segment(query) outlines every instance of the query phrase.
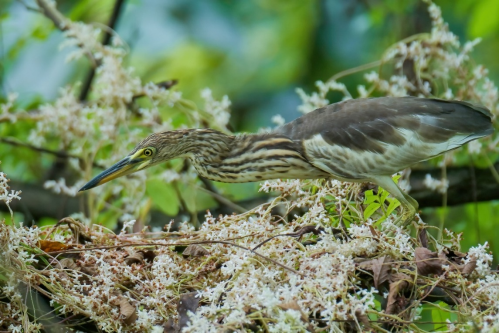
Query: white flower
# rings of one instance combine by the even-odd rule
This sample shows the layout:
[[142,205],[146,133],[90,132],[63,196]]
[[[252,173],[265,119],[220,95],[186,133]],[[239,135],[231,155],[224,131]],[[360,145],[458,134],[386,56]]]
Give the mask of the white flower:
[[443,179],[439,180],[432,178],[431,174],[426,174],[425,181],[424,179],[424,184],[426,187],[439,193],[446,193],[447,189],[448,189],[449,183],[448,179]]
[[477,260],[476,261],[476,266],[475,271],[482,277],[486,276],[486,275],[490,274],[491,268],[490,270],[491,263],[493,259],[492,255],[487,252],[489,246],[487,241],[484,245],[479,245],[476,247],[471,247],[468,252],[468,258],[466,259],[466,263],[473,259]]
[[273,116],[271,119],[272,122],[278,126],[284,125],[285,124],[285,120],[282,116],[278,114],[278,115]]
[[81,181],[74,185],[69,187],[67,186],[64,178],[60,178],[60,179],[56,181],[54,180],[49,180],[44,183],[44,188],[47,189],[51,189],[54,193],[61,194],[59,193],[65,194],[72,197],[76,196],[76,195],[83,184]]
[[226,128],[230,118],[230,112],[229,107],[231,106],[231,102],[226,94],[224,95],[221,101],[216,101],[212,95],[212,91],[208,88],[206,88],[201,91],[201,96],[205,102],[205,111],[213,117],[213,122],[216,128]]

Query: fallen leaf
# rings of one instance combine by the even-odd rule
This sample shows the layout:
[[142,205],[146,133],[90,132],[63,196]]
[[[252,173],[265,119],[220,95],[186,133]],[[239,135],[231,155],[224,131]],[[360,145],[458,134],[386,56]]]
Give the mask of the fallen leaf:
[[187,247],[183,252],[183,256],[187,257],[191,256],[196,257],[207,255],[209,254],[208,250],[201,246],[196,244],[192,244],[188,246]]
[[198,307],[199,303],[199,298],[196,297],[197,292],[192,292],[188,293],[180,295],[180,300],[178,304],[179,322],[179,332],[189,323],[190,319],[187,312],[195,312]]
[[379,285],[383,284],[384,282],[388,281],[391,275],[391,264],[392,260],[386,256],[375,259],[362,261],[358,265],[359,268],[365,270],[372,271],[373,273],[374,286],[378,289]]
[[142,252],[135,252],[133,253],[124,259],[125,263],[130,266],[131,265],[135,263],[138,264],[142,264],[144,260],[144,253]]
[[365,330],[369,330],[371,327],[369,319],[366,313],[362,313],[361,310],[357,309],[355,313],[357,320],[362,323],[365,329]]
[[87,266],[81,267],[81,272],[88,275],[92,276],[96,275],[97,271],[97,269],[93,265],[91,266]]
[[374,259],[372,267],[373,274],[374,286],[378,289],[380,285],[389,280],[391,273],[391,264],[390,266],[391,260],[385,256],[384,256],[377,259]]
[[39,248],[43,251],[48,253],[49,252],[53,252],[67,250],[73,248],[73,246],[71,245],[65,244],[61,242],[48,240],[39,240],[38,245]]
[[81,269],[79,268],[72,258],[64,258],[60,260],[59,261],[60,266],[64,269],[79,270]]
[[423,276],[433,274],[441,275],[443,272],[442,266],[448,263],[444,258],[438,258],[437,253],[433,252],[426,248],[422,247],[415,248],[415,261],[417,266],[417,270],[418,274],[425,275]]
[[368,226],[372,235],[372,236],[377,237],[379,236],[378,232],[374,229],[372,225],[370,225]]
[[476,259],[472,259],[466,264],[465,264],[461,270],[461,272],[463,275],[467,275],[473,272],[475,269],[477,265],[477,261]]
[[177,333],[179,332],[179,328],[178,327],[174,322],[173,318],[169,318],[167,322],[163,326],[163,332],[166,333]]
[[120,315],[125,324],[129,325],[133,323],[137,318],[136,308],[130,304],[128,300],[124,297],[120,297],[119,301],[120,311]]
[[424,228],[419,232],[418,237],[419,241],[422,247],[429,249],[428,248],[428,237],[427,232],[425,228]]
[[389,288],[389,294],[385,313],[389,314],[393,314],[401,312],[402,310],[406,308],[406,298],[402,295],[398,295],[403,291],[410,287],[412,279],[407,275],[402,273],[398,273],[391,276],[392,283],[390,283]]

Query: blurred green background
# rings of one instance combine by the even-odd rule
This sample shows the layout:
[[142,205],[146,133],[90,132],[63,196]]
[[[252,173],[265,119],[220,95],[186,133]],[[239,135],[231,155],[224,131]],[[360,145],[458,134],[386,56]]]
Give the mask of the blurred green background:
[[[227,0],[154,0],[146,1],[132,0],[126,2],[115,29],[128,46],[127,66],[132,66],[144,82],[179,79],[178,89],[188,99],[200,102],[200,90],[209,86],[217,99],[226,93],[232,102],[231,126],[236,132],[255,131],[261,127],[272,126],[271,117],[280,113],[288,122],[300,115],[297,110],[300,100],[294,89],[299,87],[311,92],[317,79],[325,81],[337,72],[378,60],[387,47],[404,38],[417,33],[430,31],[430,21],[426,5],[423,1],[375,0],[326,1],[274,0],[233,1]],[[4,1],[0,2],[0,100],[13,91],[19,93],[18,107],[28,110],[55,99],[61,86],[84,80],[90,65],[86,59],[66,64],[64,59],[71,50],[58,50],[63,37],[46,18],[27,7],[36,7],[35,2]],[[490,78],[498,85],[499,39],[498,0],[446,0],[435,2],[441,7],[444,19],[462,43],[480,36],[482,41],[473,52],[474,59],[490,70]],[[498,201],[471,204],[443,209],[423,209],[424,221],[438,226],[444,218],[446,228],[464,233],[463,249],[489,240],[498,263]],[[17,181],[40,183],[46,178],[53,157],[0,144],[1,170]],[[69,1],[57,1],[58,8],[72,20],[107,24],[115,0],[97,0]],[[257,184],[220,185],[231,199],[240,200],[256,194]],[[341,80],[354,92],[363,74],[356,74]],[[330,102],[337,102],[342,96],[330,93]],[[3,128],[9,124],[0,124],[0,134]],[[19,212],[19,220],[26,218]]]

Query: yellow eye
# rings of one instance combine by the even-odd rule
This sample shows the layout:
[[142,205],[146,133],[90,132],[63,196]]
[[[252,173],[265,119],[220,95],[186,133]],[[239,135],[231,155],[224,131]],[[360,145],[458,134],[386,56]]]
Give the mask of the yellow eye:
[[148,148],[143,151],[143,155],[147,157],[151,157],[153,154],[153,150],[149,148]]

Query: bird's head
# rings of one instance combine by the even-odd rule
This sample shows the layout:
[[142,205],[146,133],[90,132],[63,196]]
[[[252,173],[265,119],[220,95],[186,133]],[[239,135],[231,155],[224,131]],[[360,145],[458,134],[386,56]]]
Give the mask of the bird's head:
[[124,158],[109,168],[99,174],[86,184],[78,191],[84,191],[96,187],[116,178],[131,174],[138,171],[145,169],[165,161],[188,154],[193,141],[188,139],[191,133],[197,130],[176,130],[152,134],[141,142]]

